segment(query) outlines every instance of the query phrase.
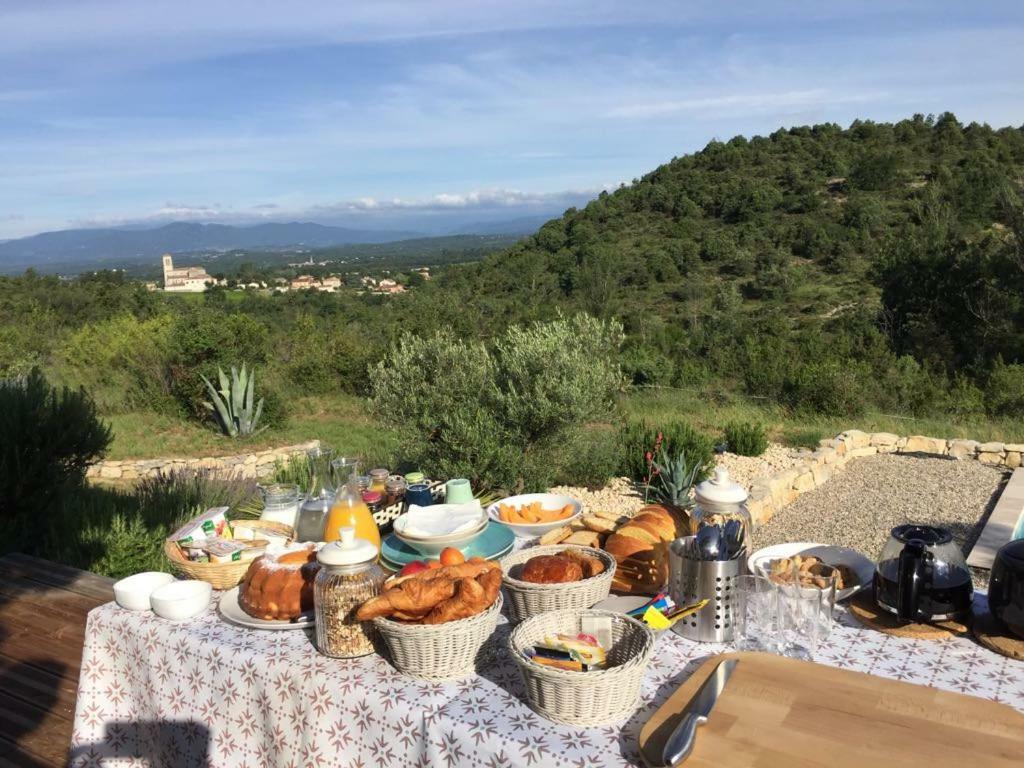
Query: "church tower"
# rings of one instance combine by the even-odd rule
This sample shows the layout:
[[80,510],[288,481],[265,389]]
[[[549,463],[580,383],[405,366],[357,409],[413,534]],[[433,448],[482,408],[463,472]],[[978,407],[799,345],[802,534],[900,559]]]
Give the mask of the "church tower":
[[164,284],[167,285],[169,274],[173,269],[173,263],[171,254],[164,254],[162,258],[163,272]]

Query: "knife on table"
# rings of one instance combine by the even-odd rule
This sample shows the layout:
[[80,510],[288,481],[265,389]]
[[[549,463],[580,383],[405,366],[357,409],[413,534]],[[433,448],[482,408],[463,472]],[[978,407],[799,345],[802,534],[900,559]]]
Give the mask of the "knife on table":
[[738,659],[728,659],[719,663],[684,710],[682,719],[667,739],[662,755],[663,765],[672,767],[686,759],[694,747],[697,727],[706,723],[709,715],[738,663]]

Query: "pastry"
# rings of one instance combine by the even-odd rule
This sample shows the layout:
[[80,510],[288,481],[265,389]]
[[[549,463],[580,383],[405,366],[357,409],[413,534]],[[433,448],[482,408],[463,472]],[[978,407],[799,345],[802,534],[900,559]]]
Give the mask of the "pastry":
[[437,624],[470,617],[488,609],[498,597],[502,576],[501,568],[496,562],[478,561],[423,571],[404,577],[393,579],[385,585],[385,591],[363,603],[356,612],[356,620],[363,621],[383,617],[393,620],[427,624]]
[[599,533],[610,533],[614,531],[618,525],[616,521],[594,515],[584,516],[582,520],[587,529]]
[[776,584],[793,584],[796,579],[802,587],[810,587],[827,588],[834,572],[836,580],[836,589],[840,590],[853,583],[855,578],[851,569],[846,566],[831,567],[815,556],[794,555],[793,557],[773,560],[769,563],[768,578]]
[[606,538],[603,548],[615,558],[617,566],[612,585],[613,590],[626,593],[655,593],[664,586],[668,579],[667,547],[676,537],[681,525],[677,517],[664,507],[649,504],[633,518],[629,519]]
[[605,568],[604,564],[599,558],[589,554],[582,550],[573,548],[570,548],[558,553],[558,556],[569,559],[579,564],[583,574],[583,578],[590,578],[604,572]]
[[560,555],[539,555],[529,559],[524,565],[519,578],[522,581],[540,584],[553,584],[579,581],[584,578],[583,571],[581,564],[568,557]]
[[270,620],[295,620],[302,614],[313,610],[313,582],[320,567],[316,560],[316,546],[308,546],[278,554],[265,554],[253,561],[240,584],[238,602],[243,611],[254,618]]
[[600,546],[600,536],[595,532],[587,530],[575,532],[561,542],[568,545],[576,545],[596,548]]
[[569,526],[562,526],[546,533],[540,537],[539,542],[542,545],[551,545],[559,543],[563,541],[571,535],[573,531]]

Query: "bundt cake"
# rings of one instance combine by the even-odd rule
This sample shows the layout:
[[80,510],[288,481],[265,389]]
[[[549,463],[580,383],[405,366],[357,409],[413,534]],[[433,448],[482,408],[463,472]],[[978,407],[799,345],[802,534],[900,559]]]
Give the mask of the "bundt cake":
[[267,553],[253,561],[241,583],[239,591],[239,605],[249,615],[255,618],[270,620],[294,620],[304,613],[312,611],[314,607],[313,583],[320,566],[316,559],[317,553],[314,545],[276,554]]

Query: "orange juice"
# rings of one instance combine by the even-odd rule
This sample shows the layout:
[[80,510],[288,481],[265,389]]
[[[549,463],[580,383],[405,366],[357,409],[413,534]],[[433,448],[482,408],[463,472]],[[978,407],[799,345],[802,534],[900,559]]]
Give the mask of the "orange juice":
[[357,492],[353,493],[349,487],[339,493],[327,516],[324,532],[324,540],[328,542],[338,540],[340,536],[340,529],[347,526],[354,526],[356,538],[368,540],[374,544],[379,552],[381,544],[380,532],[369,508]]

